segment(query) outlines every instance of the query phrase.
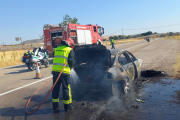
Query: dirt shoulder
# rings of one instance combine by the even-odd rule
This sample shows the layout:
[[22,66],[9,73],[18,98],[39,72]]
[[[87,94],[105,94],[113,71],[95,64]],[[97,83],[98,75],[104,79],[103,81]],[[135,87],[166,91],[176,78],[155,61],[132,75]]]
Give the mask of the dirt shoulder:
[[176,79],[180,79],[180,51],[179,53],[178,51],[177,55],[176,59],[177,57],[177,61],[174,65],[174,69],[175,69],[174,75]]

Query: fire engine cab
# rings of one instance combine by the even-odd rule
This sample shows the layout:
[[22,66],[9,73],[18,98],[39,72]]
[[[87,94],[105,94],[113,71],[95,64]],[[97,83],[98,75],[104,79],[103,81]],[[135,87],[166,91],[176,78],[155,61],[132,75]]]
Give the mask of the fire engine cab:
[[102,41],[102,34],[104,34],[104,28],[101,27],[97,25],[93,25],[91,24],[87,25],[83,25],[77,24],[67,23],[67,25],[55,25],[45,24],[43,28],[44,36],[44,45],[45,47],[48,51],[50,56],[53,56],[54,50],[58,45],[61,41],[62,40],[67,40],[70,36],[74,41],[76,47],[76,45],[91,44],[97,44],[98,40]]

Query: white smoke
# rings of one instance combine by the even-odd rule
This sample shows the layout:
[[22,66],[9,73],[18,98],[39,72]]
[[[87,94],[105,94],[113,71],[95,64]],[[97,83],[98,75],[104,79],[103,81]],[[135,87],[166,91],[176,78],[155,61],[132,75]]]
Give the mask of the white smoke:
[[114,114],[114,110],[115,111],[118,109],[122,109],[122,104],[123,104],[121,99],[117,96],[114,96],[112,97],[108,100],[106,104],[102,105],[99,110],[90,117],[90,120],[96,120],[99,115],[104,111],[105,113],[107,110],[113,113],[110,114]]
[[71,69],[70,78],[71,82],[73,82],[75,84],[79,83],[80,81],[78,76],[74,69]]

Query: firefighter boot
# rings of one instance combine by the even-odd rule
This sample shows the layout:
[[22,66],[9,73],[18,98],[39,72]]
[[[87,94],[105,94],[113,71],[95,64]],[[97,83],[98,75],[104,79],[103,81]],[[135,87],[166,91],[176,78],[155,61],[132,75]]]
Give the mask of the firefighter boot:
[[64,108],[66,112],[67,112],[73,109],[72,104],[64,104]]
[[71,102],[69,105],[69,110],[73,110],[73,107]]
[[59,106],[58,107],[58,102],[53,102],[53,110],[58,110]]

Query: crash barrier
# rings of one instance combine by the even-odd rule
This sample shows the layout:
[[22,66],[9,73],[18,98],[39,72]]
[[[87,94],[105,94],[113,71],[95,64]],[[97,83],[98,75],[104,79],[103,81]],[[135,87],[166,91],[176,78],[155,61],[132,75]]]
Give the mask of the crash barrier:
[[44,85],[32,95],[30,99],[27,101],[26,106],[26,113],[31,114],[38,110],[46,100],[54,88],[60,77],[64,69],[68,62],[66,62],[61,71],[55,82],[47,95],[40,105],[34,110],[30,112],[28,112],[27,108],[28,110],[28,106],[30,102],[34,95],[35,95],[44,87],[52,80],[52,78]]
[[41,47],[39,46],[31,46],[33,47],[29,46],[24,46],[22,47],[4,47],[0,48],[0,50],[6,49],[10,49],[23,48],[28,48]]
[[[119,44],[131,42],[140,41],[145,39],[131,39],[127,40],[125,39],[123,40],[115,40],[115,44]],[[103,45],[104,45],[107,46],[105,45],[110,45],[110,41],[109,40],[107,41],[103,41]]]

